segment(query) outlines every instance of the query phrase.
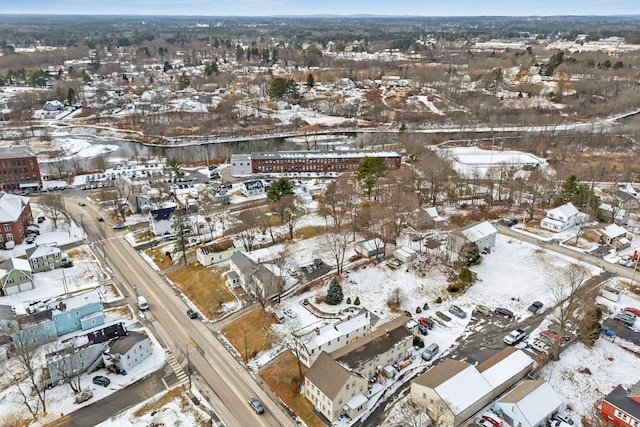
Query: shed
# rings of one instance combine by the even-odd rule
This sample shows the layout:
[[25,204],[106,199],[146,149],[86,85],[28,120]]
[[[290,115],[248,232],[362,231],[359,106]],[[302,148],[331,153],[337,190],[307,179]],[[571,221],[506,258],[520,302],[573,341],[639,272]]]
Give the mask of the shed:
[[409,263],[415,259],[417,255],[415,250],[406,247],[402,247],[397,249],[396,249],[393,254],[394,257],[398,260],[404,263]]
[[383,241],[379,238],[375,238],[370,240],[362,241],[356,243],[354,248],[355,252],[365,257],[370,258],[379,255],[384,255],[385,251],[385,246]]

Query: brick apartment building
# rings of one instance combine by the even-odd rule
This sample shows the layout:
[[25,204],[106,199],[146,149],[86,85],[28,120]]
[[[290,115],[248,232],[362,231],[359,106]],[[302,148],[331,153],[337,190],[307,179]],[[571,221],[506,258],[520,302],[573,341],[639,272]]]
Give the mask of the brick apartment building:
[[28,225],[33,223],[32,213],[28,197],[18,196],[0,191],[0,243],[5,243],[8,241],[14,241],[16,245],[22,243],[25,236]]
[[[354,169],[364,157],[384,157],[387,169],[398,169],[401,164],[401,154],[394,151],[281,151],[277,152],[254,153],[250,154],[251,173],[261,174],[296,173],[302,174],[307,173],[338,173]],[[246,171],[234,170],[235,159],[232,155],[232,176],[246,175]],[[241,155],[242,159],[246,160],[247,155]]]
[[38,190],[41,186],[42,179],[37,159],[35,155],[29,146],[20,145],[18,146],[0,147],[0,183],[5,191],[13,193],[28,190]]

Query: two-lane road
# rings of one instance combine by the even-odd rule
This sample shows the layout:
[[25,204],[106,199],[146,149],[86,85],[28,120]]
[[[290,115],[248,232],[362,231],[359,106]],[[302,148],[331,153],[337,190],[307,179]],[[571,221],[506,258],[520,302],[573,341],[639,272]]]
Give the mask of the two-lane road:
[[[291,426],[295,425],[256,383],[251,375],[228,352],[203,322],[191,320],[186,315],[187,306],[178,293],[151,267],[141,257],[123,238],[123,231],[111,229],[112,225],[105,216],[105,222],[97,222],[96,218],[100,213],[92,202],[83,207],[78,205],[79,199],[67,197],[67,210],[77,219],[83,214],[85,229],[92,243],[99,246],[98,256],[106,255],[106,263],[127,295],[127,301],[135,308],[135,294],[144,295],[151,309],[146,312],[146,324],[166,347],[170,349],[178,360],[185,361],[188,351],[189,363],[197,373],[198,383],[194,382],[207,398],[215,411],[223,420],[227,426]],[[247,402],[251,396],[259,397],[266,409],[265,414],[259,415],[252,411]]]

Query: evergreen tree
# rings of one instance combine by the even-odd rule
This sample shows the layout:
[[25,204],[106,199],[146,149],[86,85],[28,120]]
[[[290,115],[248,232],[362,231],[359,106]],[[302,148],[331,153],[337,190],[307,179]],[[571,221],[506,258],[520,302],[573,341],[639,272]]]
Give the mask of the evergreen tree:
[[312,73],[308,73],[306,80],[307,89],[308,88],[313,88],[313,87],[315,83],[315,79]]
[[293,189],[293,185],[287,178],[281,178],[276,181],[270,185],[267,191],[267,196],[270,200],[275,202],[279,200],[286,195],[290,195],[294,194]]
[[384,159],[381,157],[364,157],[357,166],[355,173],[356,177],[360,182],[368,197],[370,200],[372,190],[377,180],[382,176],[383,176],[386,169],[386,165]]
[[327,294],[327,302],[332,305],[336,305],[342,302],[344,297],[341,285],[339,283],[335,277],[331,281]]

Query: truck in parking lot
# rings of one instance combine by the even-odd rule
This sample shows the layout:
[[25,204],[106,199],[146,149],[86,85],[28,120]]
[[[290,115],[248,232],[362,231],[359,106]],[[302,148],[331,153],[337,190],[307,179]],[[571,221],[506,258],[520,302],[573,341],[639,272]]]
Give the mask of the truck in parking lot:
[[505,336],[503,340],[505,344],[510,345],[514,345],[521,341],[521,340],[525,338],[526,334],[526,332],[522,329],[516,329],[511,332],[506,336]]

